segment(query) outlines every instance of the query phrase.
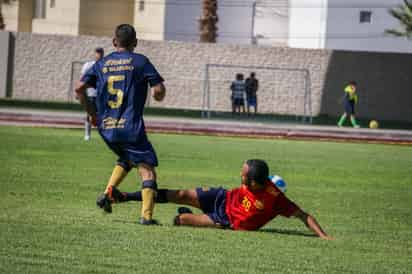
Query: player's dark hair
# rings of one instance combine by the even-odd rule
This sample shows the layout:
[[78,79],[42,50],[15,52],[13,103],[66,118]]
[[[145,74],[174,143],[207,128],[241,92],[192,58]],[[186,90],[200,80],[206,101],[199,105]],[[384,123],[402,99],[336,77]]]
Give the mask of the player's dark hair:
[[101,55],[103,58],[104,54],[104,49],[100,47],[98,47],[95,49],[95,53],[97,53]]
[[243,80],[244,78],[243,74],[239,73],[237,74],[236,75],[236,80]]
[[254,78],[255,76],[255,72],[251,72],[250,76]]
[[115,38],[118,44],[117,47],[128,48],[135,47],[137,44],[136,32],[134,28],[134,27],[129,24],[122,24],[118,26],[117,25],[115,32]]
[[269,169],[267,164],[265,161],[258,159],[252,159],[245,161],[248,166],[248,171],[247,178],[248,176],[248,181],[254,180],[257,184],[262,185],[266,184],[265,183],[268,179],[269,173]]
[[357,82],[355,81],[351,81],[350,80],[349,85],[357,86]]

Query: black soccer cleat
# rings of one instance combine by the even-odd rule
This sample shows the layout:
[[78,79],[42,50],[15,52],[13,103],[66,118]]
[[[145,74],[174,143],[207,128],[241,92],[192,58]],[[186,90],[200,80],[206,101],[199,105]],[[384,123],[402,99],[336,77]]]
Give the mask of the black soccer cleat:
[[109,193],[108,191],[109,198],[112,203],[116,203],[125,202],[126,200],[125,194],[121,192],[115,187],[113,186],[114,187],[109,187]]
[[109,195],[102,193],[104,194],[99,195],[96,201],[97,206],[101,208],[107,213],[112,213],[112,209],[111,202],[109,196]]
[[159,224],[156,220],[150,219],[152,220],[147,220],[143,217],[140,217],[138,223],[142,225],[159,225]]
[[193,214],[193,211],[190,209],[186,207],[179,207],[177,210],[177,212],[179,215],[184,214]]

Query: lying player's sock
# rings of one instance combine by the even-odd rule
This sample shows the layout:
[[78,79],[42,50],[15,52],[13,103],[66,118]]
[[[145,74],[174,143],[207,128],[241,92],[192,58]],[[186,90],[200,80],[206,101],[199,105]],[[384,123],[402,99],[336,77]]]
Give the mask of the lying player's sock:
[[[121,202],[136,201],[142,201],[142,192],[140,191],[136,192],[132,192],[130,193],[126,192],[122,192],[122,196],[124,197]],[[168,203],[167,195],[168,189],[159,189],[157,192],[156,199],[156,203]]]
[[109,180],[108,184],[104,193],[106,194],[109,192],[109,188],[110,186],[115,187],[117,187],[127,175],[131,168],[121,163],[118,163],[114,168],[110,179]]

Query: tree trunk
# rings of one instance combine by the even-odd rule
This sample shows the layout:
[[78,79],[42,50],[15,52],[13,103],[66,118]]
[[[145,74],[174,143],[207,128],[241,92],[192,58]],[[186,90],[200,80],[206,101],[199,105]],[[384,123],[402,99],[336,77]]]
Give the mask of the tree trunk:
[[200,38],[200,42],[211,43],[215,43],[217,36],[217,24],[218,20],[217,11],[217,0],[202,0],[202,15],[199,21]]

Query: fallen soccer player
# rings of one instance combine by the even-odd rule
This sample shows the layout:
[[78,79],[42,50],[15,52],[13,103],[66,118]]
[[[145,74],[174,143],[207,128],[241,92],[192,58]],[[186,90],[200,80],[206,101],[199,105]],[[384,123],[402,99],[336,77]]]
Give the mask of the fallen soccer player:
[[[194,214],[189,208],[181,207],[178,210],[178,214],[174,220],[174,225],[179,225],[199,227],[228,228],[235,230],[257,230],[279,215],[286,217],[295,217],[299,219],[311,230],[322,239],[329,240],[333,239],[322,229],[314,217],[300,209],[296,204],[291,201],[268,179],[269,169],[265,161],[261,160],[248,160],[243,165],[241,169],[241,187],[230,190],[222,188],[199,188],[192,190],[179,190],[159,189],[157,194],[156,203],[173,203],[191,206],[202,210],[204,214]],[[141,191],[132,193],[122,192],[115,188],[111,188],[109,192],[109,197],[113,203],[118,203],[132,201],[142,201],[142,196]]]

